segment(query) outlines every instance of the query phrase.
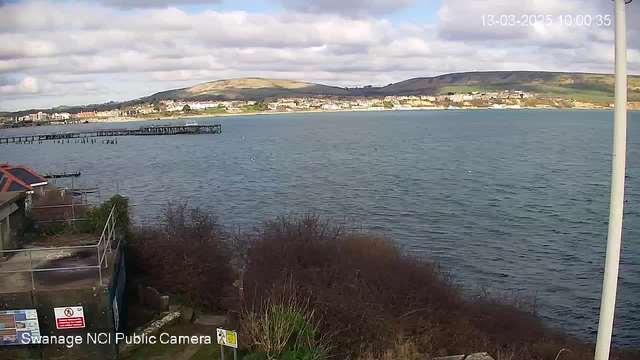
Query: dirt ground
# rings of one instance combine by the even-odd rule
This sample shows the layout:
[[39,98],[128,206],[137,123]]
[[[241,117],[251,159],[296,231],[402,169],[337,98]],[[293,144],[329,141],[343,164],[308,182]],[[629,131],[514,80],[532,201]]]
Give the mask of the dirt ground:
[[[126,360],[216,360],[220,359],[220,345],[216,344],[216,327],[212,326],[205,326],[193,324],[176,324],[161,331],[173,335],[200,335],[211,336],[212,344],[186,345],[155,344],[143,345],[136,348],[122,358]],[[225,359],[233,359],[233,353],[231,348],[225,348]],[[242,356],[238,354],[239,360]]]

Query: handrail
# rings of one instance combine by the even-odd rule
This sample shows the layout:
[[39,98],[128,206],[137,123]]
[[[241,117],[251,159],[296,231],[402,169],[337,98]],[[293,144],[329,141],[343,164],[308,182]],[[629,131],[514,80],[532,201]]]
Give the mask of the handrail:
[[[98,269],[99,275],[99,284],[103,285],[102,270],[103,264],[106,269],[108,264],[105,260],[107,251],[112,252],[111,246],[116,237],[115,232],[116,219],[114,215],[116,206],[114,205],[110,212],[98,242],[96,245],[85,245],[57,247],[48,247],[5,250],[0,250],[0,255],[7,253],[24,253],[29,255],[29,269],[19,270],[3,270],[0,263],[0,274],[19,273],[31,273],[32,289],[35,289],[34,273],[44,272],[91,269]],[[33,260],[32,253],[35,252],[86,249],[93,249],[96,248],[97,260],[97,265],[88,265],[69,267],[50,268],[38,269],[33,267]],[[103,250],[100,249],[101,246],[105,246]],[[118,243],[118,250],[121,243]]]
[[[115,225],[115,219],[113,215],[115,208],[115,204],[106,222],[105,227],[103,230],[103,235],[106,230],[108,230],[108,234],[106,242],[99,264],[101,266],[103,262],[108,248],[111,253],[111,241],[115,233],[114,229]],[[98,244],[98,252],[99,250],[100,241]]]
[[101,243],[104,238],[105,232],[107,229],[109,222],[110,221],[112,217],[116,206],[114,205],[111,210],[104,227],[98,243],[97,246],[99,247]]
[[69,250],[87,248],[94,248],[98,245],[79,245],[77,246],[58,247],[40,248],[28,248],[22,249],[2,250],[1,249],[0,254],[5,253],[11,253],[26,252],[30,251],[33,252],[46,251],[65,250]]
[[38,272],[57,271],[68,270],[87,269],[91,269],[99,267],[96,265],[89,265],[85,266],[71,267],[49,268],[43,269],[21,270],[5,270],[0,273],[15,273],[34,272]]

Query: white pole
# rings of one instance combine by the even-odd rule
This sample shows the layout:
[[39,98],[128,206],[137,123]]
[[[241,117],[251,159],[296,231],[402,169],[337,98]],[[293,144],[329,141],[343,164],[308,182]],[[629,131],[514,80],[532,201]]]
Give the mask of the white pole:
[[599,323],[595,356],[595,360],[608,360],[610,352],[616,297],[621,244],[624,197],[626,149],[627,115],[627,45],[625,7],[625,0],[615,0],[615,96],[613,158],[608,236]]

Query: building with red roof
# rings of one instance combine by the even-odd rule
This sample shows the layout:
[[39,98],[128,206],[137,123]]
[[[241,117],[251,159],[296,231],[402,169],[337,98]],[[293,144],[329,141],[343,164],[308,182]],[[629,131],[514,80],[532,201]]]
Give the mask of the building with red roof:
[[44,178],[31,170],[23,166],[14,166],[7,164],[0,164],[0,192],[23,191],[31,192],[36,187],[47,185],[48,181]]

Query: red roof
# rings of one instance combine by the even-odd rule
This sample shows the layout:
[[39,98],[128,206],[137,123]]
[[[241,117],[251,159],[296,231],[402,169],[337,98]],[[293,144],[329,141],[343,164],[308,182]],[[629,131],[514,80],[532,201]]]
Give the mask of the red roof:
[[33,190],[33,186],[38,186],[47,184],[47,180],[31,170],[23,166],[12,166],[8,164],[0,164],[0,192],[19,191],[29,191]]

